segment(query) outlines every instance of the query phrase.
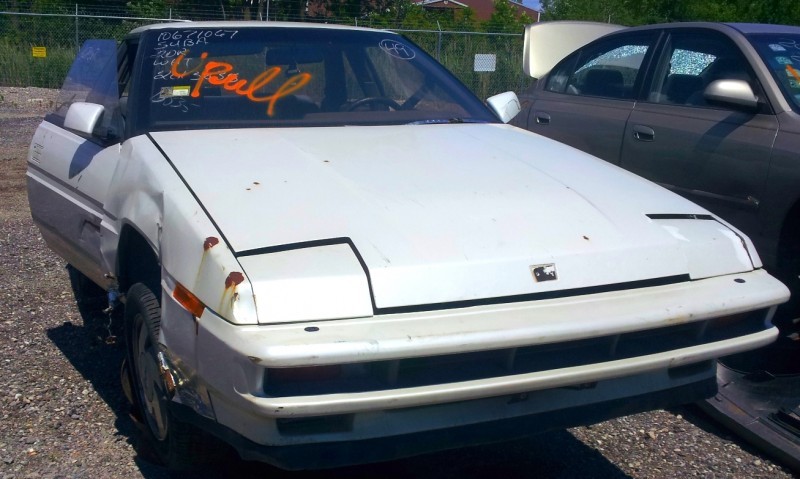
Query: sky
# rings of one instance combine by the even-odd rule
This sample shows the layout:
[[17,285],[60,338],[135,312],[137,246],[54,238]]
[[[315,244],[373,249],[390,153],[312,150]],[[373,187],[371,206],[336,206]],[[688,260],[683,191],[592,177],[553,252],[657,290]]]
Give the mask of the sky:
[[540,4],[539,0],[523,0],[523,4],[527,7],[539,10],[540,8]]

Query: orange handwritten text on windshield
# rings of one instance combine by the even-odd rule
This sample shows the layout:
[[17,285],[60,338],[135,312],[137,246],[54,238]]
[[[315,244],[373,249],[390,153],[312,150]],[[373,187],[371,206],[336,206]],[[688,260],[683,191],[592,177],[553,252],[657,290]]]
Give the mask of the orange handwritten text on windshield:
[[791,66],[787,64],[786,66],[786,70],[799,82],[800,82],[800,74],[796,69]]
[[179,71],[179,67],[188,51],[186,51],[176,58],[171,67],[171,74],[179,79],[199,72],[199,76],[190,94],[194,98],[199,97],[202,86],[206,82],[211,85],[220,86],[226,90],[234,92],[239,95],[244,96],[254,102],[268,102],[267,114],[273,117],[275,104],[279,99],[289,95],[302,88],[312,79],[311,75],[307,73],[300,73],[288,78],[273,94],[258,96],[256,92],[270,83],[281,73],[282,69],[276,66],[261,73],[252,79],[240,78],[239,74],[235,72],[234,66],[228,62],[214,61],[207,61],[208,54],[204,52],[200,57],[201,63],[193,68],[183,71]]

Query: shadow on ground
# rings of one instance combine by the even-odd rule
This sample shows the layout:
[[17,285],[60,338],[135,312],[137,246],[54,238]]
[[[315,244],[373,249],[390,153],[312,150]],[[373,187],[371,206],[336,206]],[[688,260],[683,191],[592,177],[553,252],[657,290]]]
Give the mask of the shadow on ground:
[[[353,478],[437,478],[480,478],[487,477],[507,479],[526,477],[551,478],[601,477],[610,478],[624,478],[629,477],[594,449],[590,448],[566,431],[556,431],[521,440],[441,452],[389,462],[321,471],[290,472],[277,470],[265,464],[241,460],[231,449],[219,463],[204,468],[202,472],[182,473],[172,476],[191,479],[278,477],[304,479]],[[139,428],[130,415],[129,405],[120,385],[120,369],[124,355],[124,347],[119,340],[114,344],[106,344],[104,318],[93,316],[91,312],[81,311],[85,325],[77,325],[70,322],[48,330],[47,335],[76,369],[90,382],[97,393],[116,415],[115,427],[137,451],[136,462],[143,476],[148,479],[160,479],[170,477],[166,470],[156,463],[156,455],[149,446]]]

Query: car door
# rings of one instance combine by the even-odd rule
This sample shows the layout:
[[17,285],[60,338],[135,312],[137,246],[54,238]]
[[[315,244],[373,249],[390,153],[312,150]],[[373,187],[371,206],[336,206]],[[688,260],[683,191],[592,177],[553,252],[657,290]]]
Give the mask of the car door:
[[622,138],[627,120],[634,106],[637,93],[642,80],[642,67],[648,60],[657,36],[657,30],[613,35],[599,40],[577,51],[560,62],[537,86],[537,92],[527,120],[527,129],[570,145],[613,163],[618,163]]
[[[678,30],[670,33],[659,62],[655,64],[646,100],[638,103],[630,116],[623,141],[621,166],[678,192],[725,218],[744,230],[755,231],[756,213],[767,175],[772,145],[778,129],[778,123],[768,104],[755,74],[738,47],[722,33],[708,30]],[[720,79],[746,80],[762,102],[757,110],[706,101],[703,91],[711,82]]]
[[[60,92],[55,111],[47,116],[35,133],[28,159],[27,182],[31,214],[48,245],[70,263],[99,284],[106,283],[105,273],[114,269],[103,264],[101,250],[101,237],[114,229],[103,208],[111,177],[116,168],[122,133],[119,86],[125,82],[127,63],[122,55],[118,55],[118,44],[112,40],[88,40],[78,53]],[[104,110],[95,130],[90,136],[64,127],[66,116],[71,107],[79,101],[102,105]]]

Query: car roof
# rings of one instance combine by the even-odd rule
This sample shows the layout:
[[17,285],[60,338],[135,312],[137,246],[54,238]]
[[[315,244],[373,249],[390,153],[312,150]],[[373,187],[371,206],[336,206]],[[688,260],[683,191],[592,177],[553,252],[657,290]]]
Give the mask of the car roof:
[[[321,24],[296,22],[232,21],[191,21],[187,22],[176,22],[158,23],[142,26],[130,31],[129,36],[140,36],[144,31],[180,28],[186,29],[193,28],[223,29],[242,28],[293,28],[316,29],[327,29],[361,31],[377,31],[374,29],[344,25],[330,24]],[[388,33],[395,33],[385,30],[379,30]]]
[[703,28],[721,31],[730,31],[731,28],[742,34],[777,33],[790,33],[795,34],[800,33],[800,27],[796,26],[750,23],[732,23],[710,22],[676,22],[672,23],[666,23],[636,26],[625,29],[625,31],[641,31],[657,29],[698,28]]
[[800,33],[800,27],[796,26],[786,25],[762,24],[752,23],[728,23],[729,26],[745,34],[758,33],[791,33],[796,34]]

